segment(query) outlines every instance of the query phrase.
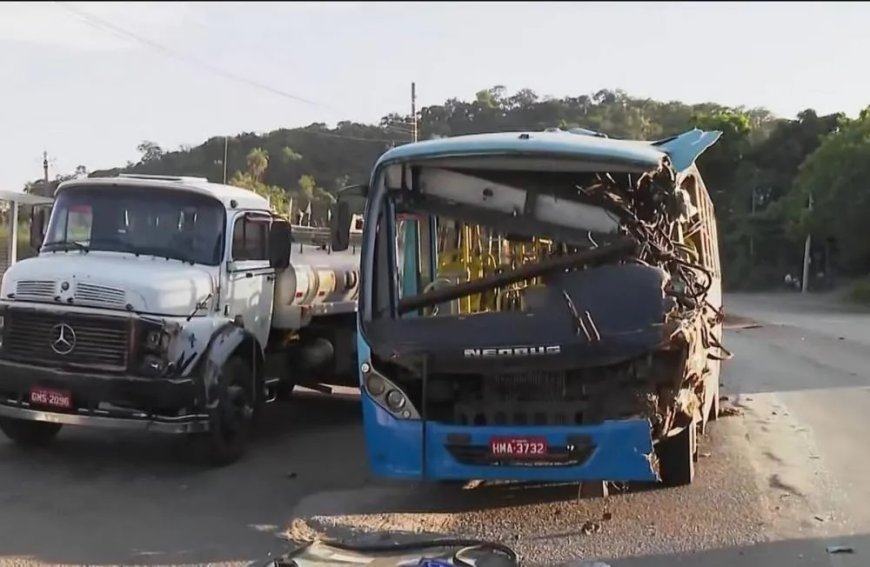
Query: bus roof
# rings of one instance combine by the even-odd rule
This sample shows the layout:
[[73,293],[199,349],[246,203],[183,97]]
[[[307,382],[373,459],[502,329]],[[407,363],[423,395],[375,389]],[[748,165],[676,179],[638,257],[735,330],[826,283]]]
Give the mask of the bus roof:
[[722,133],[717,131],[706,132],[696,129],[660,141],[619,140],[592,134],[578,129],[574,131],[508,132],[467,135],[424,141],[400,146],[383,153],[374,169],[393,163],[455,157],[498,155],[518,155],[591,160],[600,162],[629,164],[646,169],[657,168],[664,157],[668,156],[674,169],[679,172],[689,168],[703,151],[717,141]]

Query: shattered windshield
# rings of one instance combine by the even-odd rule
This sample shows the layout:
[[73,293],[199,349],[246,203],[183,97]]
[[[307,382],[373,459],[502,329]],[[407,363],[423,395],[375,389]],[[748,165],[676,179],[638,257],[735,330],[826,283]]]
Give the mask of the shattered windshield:
[[[604,264],[659,266],[666,274],[663,284],[671,297],[690,310],[704,309],[703,298],[718,281],[718,255],[715,249],[715,226],[705,199],[689,176],[679,185],[668,170],[650,174],[612,173],[461,171],[423,170],[421,177],[430,181],[423,191],[390,191],[396,244],[394,266],[395,279],[387,277],[382,288],[375,287],[376,316],[424,317],[536,310],[559,306],[575,312],[577,306],[565,289],[572,281],[591,277],[565,274]],[[396,282],[395,306],[387,310],[389,280]],[[636,244],[609,254],[605,252],[627,241]],[[375,261],[393,264],[382,249]],[[603,257],[588,259],[592,251]],[[387,223],[387,215],[382,213],[381,224]]]
[[192,263],[218,265],[223,254],[225,217],[224,208],[219,202],[207,197],[187,192],[120,187],[102,188],[67,189],[58,196],[48,228],[43,250],[50,251],[72,250],[124,252],[170,258]]

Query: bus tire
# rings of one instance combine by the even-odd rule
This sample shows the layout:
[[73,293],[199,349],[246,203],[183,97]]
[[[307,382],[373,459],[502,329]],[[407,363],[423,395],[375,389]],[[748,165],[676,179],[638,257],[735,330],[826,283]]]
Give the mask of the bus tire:
[[211,412],[208,433],[194,435],[194,441],[198,455],[210,465],[219,467],[229,465],[238,461],[246,451],[254,424],[255,403],[251,390],[252,378],[252,371],[249,363],[242,358],[233,357],[225,365],[221,372],[217,387],[218,404]]
[[35,421],[30,421],[4,417],[0,419],[0,429],[7,437],[18,445],[24,447],[43,447],[49,445],[57,435],[62,427],[60,423],[55,423]]
[[666,486],[683,486],[691,484],[694,478],[697,449],[697,428],[696,421],[693,421],[674,436],[668,437],[659,442],[657,449],[657,454],[659,461],[659,472],[662,483]]

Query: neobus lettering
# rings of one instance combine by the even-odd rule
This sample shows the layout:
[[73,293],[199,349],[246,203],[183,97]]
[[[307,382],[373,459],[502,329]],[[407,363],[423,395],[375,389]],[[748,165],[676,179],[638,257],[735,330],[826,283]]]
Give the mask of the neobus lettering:
[[470,348],[463,351],[465,357],[473,358],[482,357],[507,357],[553,355],[560,354],[562,348],[558,345],[552,345],[550,346],[538,346],[491,348]]

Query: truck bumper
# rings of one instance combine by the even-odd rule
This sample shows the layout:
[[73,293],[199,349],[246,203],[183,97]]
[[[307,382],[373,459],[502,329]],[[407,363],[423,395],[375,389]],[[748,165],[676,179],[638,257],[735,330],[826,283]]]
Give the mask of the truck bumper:
[[[107,375],[48,368],[0,360],[0,416],[19,419],[115,429],[140,430],[180,434],[208,431],[209,423],[208,414],[188,410],[171,412],[172,408],[198,407],[197,399],[202,398],[201,391],[192,378],[176,379],[158,379],[124,375]],[[67,410],[35,405],[30,402],[30,391],[33,386],[65,391],[70,394],[72,407]]]
[[[361,394],[367,449],[370,465],[375,475],[386,478],[425,480],[503,480],[526,481],[657,481],[659,477],[653,466],[653,446],[649,421],[641,419],[614,421],[592,426],[457,426],[428,422],[424,425],[421,421],[398,420],[372,401],[366,394]],[[490,456],[489,443],[491,437],[545,437],[550,451],[546,459],[507,460]]]

